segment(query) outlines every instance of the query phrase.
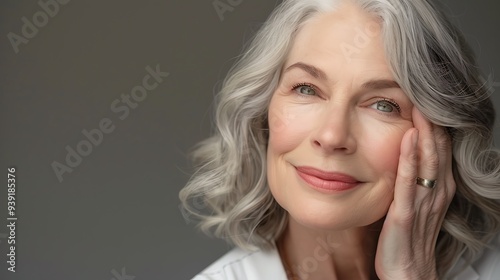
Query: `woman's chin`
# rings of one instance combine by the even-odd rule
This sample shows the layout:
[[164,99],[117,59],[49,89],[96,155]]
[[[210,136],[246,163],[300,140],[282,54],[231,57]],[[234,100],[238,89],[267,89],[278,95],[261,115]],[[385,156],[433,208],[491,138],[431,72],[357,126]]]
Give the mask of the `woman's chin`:
[[367,217],[353,217],[353,215],[326,215],[319,213],[310,213],[290,214],[289,212],[289,218],[291,222],[301,226],[302,227],[315,231],[342,231],[365,227],[373,227],[373,229],[377,229],[381,228],[385,217],[385,213],[381,213],[380,215]]

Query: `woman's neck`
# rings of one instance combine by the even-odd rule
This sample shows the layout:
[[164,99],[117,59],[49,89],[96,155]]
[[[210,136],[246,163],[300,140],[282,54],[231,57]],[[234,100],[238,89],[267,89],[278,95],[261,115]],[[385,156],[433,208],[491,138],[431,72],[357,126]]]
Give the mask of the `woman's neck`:
[[377,279],[374,267],[375,254],[380,228],[381,222],[365,227],[352,229],[341,231],[316,231],[306,228],[294,221],[290,220],[284,233],[277,242],[277,246],[286,271],[290,279],[296,280],[301,279],[315,280],[318,279],[363,279],[361,280]]

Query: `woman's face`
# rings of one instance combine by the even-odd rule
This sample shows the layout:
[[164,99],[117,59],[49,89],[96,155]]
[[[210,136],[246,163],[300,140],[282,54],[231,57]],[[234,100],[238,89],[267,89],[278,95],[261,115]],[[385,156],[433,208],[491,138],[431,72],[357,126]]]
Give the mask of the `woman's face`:
[[289,212],[291,219],[305,226],[319,229],[338,230],[369,225],[384,217],[393,198],[393,190],[403,134],[413,126],[411,118],[412,104],[394,80],[383,50],[380,25],[368,14],[349,4],[345,4],[332,13],[317,16],[303,26],[297,35],[282,72],[280,83],[272,98],[269,109],[269,124],[270,134],[267,154],[269,183],[272,194],[280,205]]

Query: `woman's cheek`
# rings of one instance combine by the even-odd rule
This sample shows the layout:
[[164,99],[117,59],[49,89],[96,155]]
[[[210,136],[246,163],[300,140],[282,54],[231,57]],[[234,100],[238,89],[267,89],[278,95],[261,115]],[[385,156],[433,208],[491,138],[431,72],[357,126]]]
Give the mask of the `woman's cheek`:
[[405,131],[411,127],[393,124],[385,123],[379,120],[372,119],[362,122],[363,131],[363,137],[358,140],[358,150],[364,154],[366,158],[374,168],[378,169],[378,173],[382,172],[387,173],[396,174],[399,161],[401,142]]
[[270,133],[269,146],[273,148],[273,153],[284,153],[292,150],[302,143],[303,140],[308,138],[310,130],[318,121],[315,117],[316,113],[311,104],[280,104],[279,100],[271,104],[269,112],[269,123]]

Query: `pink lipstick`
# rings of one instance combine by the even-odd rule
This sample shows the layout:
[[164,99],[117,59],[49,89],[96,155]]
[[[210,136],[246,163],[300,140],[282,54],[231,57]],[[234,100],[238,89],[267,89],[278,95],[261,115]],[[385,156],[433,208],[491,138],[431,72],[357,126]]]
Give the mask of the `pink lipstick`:
[[353,188],[362,183],[349,175],[337,172],[329,172],[318,169],[311,167],[304,166],[300,166],[295,168],[299,176],[307,183],[315,189],[325,192],[335,192],[348,190]]

